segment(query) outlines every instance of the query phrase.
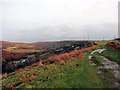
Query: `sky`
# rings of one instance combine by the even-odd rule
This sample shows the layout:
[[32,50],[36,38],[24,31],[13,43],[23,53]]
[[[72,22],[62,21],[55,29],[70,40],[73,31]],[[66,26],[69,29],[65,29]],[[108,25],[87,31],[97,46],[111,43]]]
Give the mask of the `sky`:
[[111,39],[118,36],[118,1],[120,0],[3,0],[1,1],[0,2],[0,27],[2,31],[2,36],[1,40],[5,41],[26,42],[49,41],[62,40],[84,40],[88,39],[92,40],[107,39]]

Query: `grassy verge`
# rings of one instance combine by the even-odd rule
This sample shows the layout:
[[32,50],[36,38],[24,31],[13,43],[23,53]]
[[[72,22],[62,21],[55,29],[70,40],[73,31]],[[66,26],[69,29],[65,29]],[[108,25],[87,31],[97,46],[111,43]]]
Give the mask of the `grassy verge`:
[[[98,71],[103,72],[98,74],[100,75],[102,82],[103,80],[104,85],[108,87],[109,88],[113,88],[111,87],[117,80],[114,76],[112,69],[107,69],[103,68]],[[93,62],[97,62],[96,65],[96,67],[104,67],[102,64],[102,62],[106,61],[101,57],[101,54],[96,53],[92,56],[94,56]],[[111,53],[110,52],[110,54],[111,54]]]
[[102,56],[97,53],[96,53],[92,56],[94,57],[92,61],[99,66],[103,65],[102,64],[102,62],[104,62],[103,58],[101,57]]
[[[35,67],[23,71],[18,73],[15,73],[12,75],[2,79],[3,83],[3,87],[9,86],[13,82],[17,84],[15,87],[18,88],[103,88],[107,86],[105,85],[104,84],[104,83],[97,74],[96,67],[91,65],[91,64],[88,59],[88,53],[85,53],[82,58],[72,58],[66,61],[63,61],[48,65],[39,65]],[[24,74],[28,76],[26,77],[31,77],[31,74],[29,74],[30,71],[33,72],[36,70],[40,72],[36,75],[34,75],[35,78],[36,79],[28,82],[20,83],[18,85],[18,82],[22,74]]]
[[[102,53],[100,54],[107,57],[105,58],[107,58],[112,61],[114,61],[120,65],[120,59],[119,61],[120,57],[120,51],[117,50],[113,48],[109,47],[106,46],[107,43],[111,41],[109,40],[105,40],[107,41],[95,41],[97,42],[94,42],[98,44],[100,49],[102,49],[100,48],[107,49]],[[99,58],[99,60],[100,60],[100,59]]]
[[116,49],[104,46],[104,48],[107,50],[103,52],[102,55],[106,56],[108,58],[113,61],[118,62],[116,63],[120,64],[120,51],[116,50]]

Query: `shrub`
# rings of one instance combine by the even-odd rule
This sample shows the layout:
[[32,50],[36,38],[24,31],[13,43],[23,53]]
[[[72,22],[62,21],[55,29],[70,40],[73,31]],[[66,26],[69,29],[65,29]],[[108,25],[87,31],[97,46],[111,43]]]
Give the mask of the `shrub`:
[[63,60],[67,60],[72,57],[76,57],[82,54],[83,52],[91,50],[97,47],[98,46],[95,45],[85,48],[77,50],[75,50],[71,52],[57,55],[49,57],[48,60],[51,64],[52,63]]
[[26,75],[24,74],[20,77],[19,81],[20,79],[20,82],[27,82],[27,80],[28,80]]
[[119,50],[120,50],[120,43],[118,42],[110,42],[106,44],[106,46]]

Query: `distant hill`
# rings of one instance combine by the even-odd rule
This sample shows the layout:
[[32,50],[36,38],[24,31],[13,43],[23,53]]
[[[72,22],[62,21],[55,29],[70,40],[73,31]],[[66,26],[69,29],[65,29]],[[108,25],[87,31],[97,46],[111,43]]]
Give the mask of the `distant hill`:
[[[47,48],[57,46],[61,45],[59,46],[64,46],[65,43],[66,45],[72,43],[76,43],[77,42],[78,44],[79,41],[60,41],[46,42],[37,42],[29,43],[15,42],[1,41],[0,42],[0,48],[8,51],[22,49],[33,49],[31,50],[35,49],[33,50],[38,50]],[[80,41],[82,42],[87,42],[85,41]]]
[[0,47],[3,49],[11,50],[14,49],[41,49],[43,48],[39,46],[39,47],[35,45],[28,43],[15,42],[1,41],[0,42]]
[[52,45],[56,44],[58,42],[34,42],[31,44],[39,47],[45,48]]
[[114,39],[120,41],[120,38],[119,38]]

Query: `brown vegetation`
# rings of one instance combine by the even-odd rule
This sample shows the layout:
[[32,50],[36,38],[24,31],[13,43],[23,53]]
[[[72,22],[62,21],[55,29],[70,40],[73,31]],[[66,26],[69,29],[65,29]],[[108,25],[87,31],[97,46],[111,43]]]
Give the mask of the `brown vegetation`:
[[109,44],[108,42],[106,46],[114,48],[118,50],[120,50],[120,43],[118,42],[109,42]]

